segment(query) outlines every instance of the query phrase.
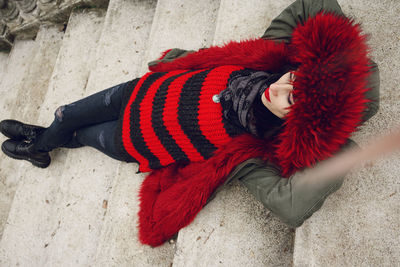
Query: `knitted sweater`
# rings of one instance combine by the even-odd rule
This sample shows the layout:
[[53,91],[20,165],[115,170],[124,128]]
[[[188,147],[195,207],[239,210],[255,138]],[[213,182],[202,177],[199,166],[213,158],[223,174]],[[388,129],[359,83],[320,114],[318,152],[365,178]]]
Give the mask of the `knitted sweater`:
[[236,66],[226,66],[197,70],[183,70],[167,72],[151,72],[142,77],[132,89],[130,95],[121,115],[122,123],[121,127],[123,147],[131,161],[137,161],[139,165],[139,172],[145,172],[163,167],[175,162],[195,162],[210,158],[217,149],[230,141],[234,137],[246,133],[245,129],[229,122],[223,115],[223,109],[215,95],[226,89],[229,80],[240,75],[248,74],[251,70]]
[[248,73],[244,75],[238,75],[230,79],[227,89],[223,90],[219,95],[223,111],[223,115],[229,122],[242,128],[253,135],[262,138],[271,134],[275,128],[280,127],[284,121],[269,111],[269,110],[261,101],[261,97],[264,92],[272,83],[277,81],[284,73],[275,73],[246,69]]

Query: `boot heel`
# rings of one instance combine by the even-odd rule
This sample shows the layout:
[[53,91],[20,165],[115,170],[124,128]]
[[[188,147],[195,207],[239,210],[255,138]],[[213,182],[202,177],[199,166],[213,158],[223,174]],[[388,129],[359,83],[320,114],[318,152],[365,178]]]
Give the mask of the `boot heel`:
[[8,156],[14,159],[21,160],[26,160],[32,163],[35,167],[45,168],[50,165],[51,159],[48,152],[32,152],[33,143],[27,143],[23,141],[18,141],[9,139],[4,141],[1,147],[2,151]]

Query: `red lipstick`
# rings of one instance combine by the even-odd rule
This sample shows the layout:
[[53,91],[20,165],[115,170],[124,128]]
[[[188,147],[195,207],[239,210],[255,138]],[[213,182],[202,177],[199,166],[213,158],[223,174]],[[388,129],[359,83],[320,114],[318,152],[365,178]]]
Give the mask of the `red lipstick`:
[[270,87],[269,89],[269,87],[265,90],[264,94],[268,102],[271,102],[269,92]]

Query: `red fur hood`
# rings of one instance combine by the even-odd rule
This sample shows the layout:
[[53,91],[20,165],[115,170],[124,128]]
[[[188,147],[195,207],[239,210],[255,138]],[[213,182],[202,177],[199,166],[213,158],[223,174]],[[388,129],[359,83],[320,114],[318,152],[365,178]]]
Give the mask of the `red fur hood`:
[[227,65],[238,65],[248,68],[267,71],[280,72],[290,65],[299,67],[295,70],[294,92],[295,102],[286,118],[283,129],[274,140],[268,143],[250,136],[237,136],[237,142],[231,142],[227,147],[217,150],[214,157],[208,160],[183,166],[177,164],[152,172],[143,183],[140,191],[139,236],[142,243],[153,245],[159,245],[192,221],[215,189],[225,181],[226,177],[238,163],[252,157],[260,157],[274,161],[281,169],[282,175],[287,177],[300,169],[311,165],[330,156],[340,148],[361,123],[362,113],[366,107],[365,92],[369,73],[368,60],[368,48],[366,44],[366,36],[361,33],[360,25],[354,23],[351,19],[333,14],[320,13],[295,28],[290,44],[261,39],[232,42],[220,47],[216,46],[193,53],[168,63],[160,63],[150,68],[151,71],[169,71],[179,69],[199,69]]

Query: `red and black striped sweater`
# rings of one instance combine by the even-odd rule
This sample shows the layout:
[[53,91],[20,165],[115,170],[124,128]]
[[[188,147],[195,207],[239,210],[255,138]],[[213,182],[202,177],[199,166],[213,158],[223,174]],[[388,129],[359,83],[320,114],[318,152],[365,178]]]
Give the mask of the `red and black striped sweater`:
[[146,172],[163,167],[175,162],[195,162],[210,158],[218,148],[231,141],[233,137],[245,133],[244,129],[236,126],[228,121],[223,116],[223,108],[217,101],[213,101],[213,96],[227,88],[230,78],[252,71],[238,66],[228,65],[200,70],[181,70],[166,72],[150,72],[141,78],[133,81],[134,83],[126,91],[125,103],[120,115],[120,130],[123,150],[127,161],[135,161],[139,163],[139,172]]

